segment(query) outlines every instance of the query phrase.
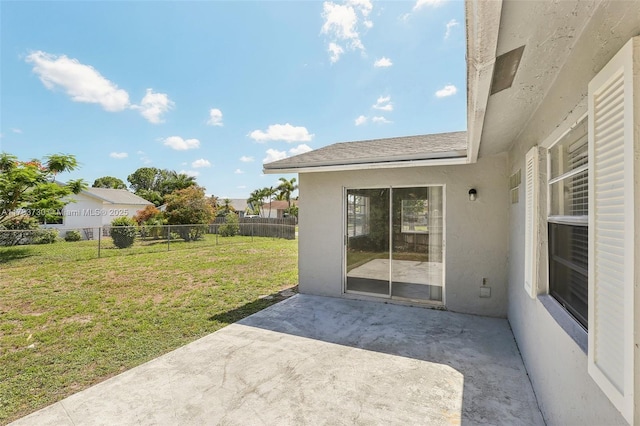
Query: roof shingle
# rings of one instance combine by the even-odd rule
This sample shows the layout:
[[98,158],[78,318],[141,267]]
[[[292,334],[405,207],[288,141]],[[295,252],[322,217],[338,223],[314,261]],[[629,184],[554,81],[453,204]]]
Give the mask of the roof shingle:
[[363,164],[436,159],[466,157],[467,135],[465,131],[457,132],[423,135],[338,143],[295,156],[264,164],[264,170],[294,169],[299,168]]
[[113,204],[121,204],[144,205],[153,204],[148,201],[126,190],[122,189],[96,188],[91,187],[81,191],[87,195],[92,196]]

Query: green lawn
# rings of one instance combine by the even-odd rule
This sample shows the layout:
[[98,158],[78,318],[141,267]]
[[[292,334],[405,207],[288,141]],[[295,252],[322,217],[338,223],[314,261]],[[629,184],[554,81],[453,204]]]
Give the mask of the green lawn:
[[116,249],[102,250],[112,254],[97,259],[91,242],[66,243],[61,241],[51,245],[0,248],[0,424],[4,424],[132,367],[140,364],[214,331],[268,306],[281,298],[261,299],[262,295],[273,294],[297,284],[297,241],[255,238],[253,242],[229,239],[219,245],[192,244],[190,250],[167,250],[125,256]]

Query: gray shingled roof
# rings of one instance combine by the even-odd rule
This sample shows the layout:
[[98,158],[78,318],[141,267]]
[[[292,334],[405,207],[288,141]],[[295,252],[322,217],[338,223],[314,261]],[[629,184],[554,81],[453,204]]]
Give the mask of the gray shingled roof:
[[264,164],[264,170],[295,169],[300,168],[363,164],[409,161],[466,157],[467,135],[465,131],[457,132],[400,137],[360,141],[337,143],[298,155],[273,162]]
[[115,204],[147,205],[152,203],[126,190],[122,189],[96,188],[91,187],[82,191],[84,194],[95,197],[107,202]]

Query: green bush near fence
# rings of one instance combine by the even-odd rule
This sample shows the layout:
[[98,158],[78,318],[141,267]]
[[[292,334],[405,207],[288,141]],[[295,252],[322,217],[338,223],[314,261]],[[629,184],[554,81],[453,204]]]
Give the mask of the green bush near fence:
[[66,232],[64,239],[68,242],[74,242],[79,241],[83,238],[82,237],[81,233],[77,230],[71,230]]
[[110,232],[114,245],[119,248],[127,248],[133,245],[137,233],[135,220],[125,217],[120,217],[113,220],[111,224],[111,228]]
[[47,244],[54,243],[58,236],[58,231],[54,229],[41,229],[37,219],[24,215],[16,215],[4,221],[0,228],[0,246],[30,245],[31,244]]
[[225,223],[220,226],[219,233],[222,237],[230,237],[238,235],[240,230],[239,221],[238,215],[230,211],[225,217]]
[[41,229],[36,231],[33,237],[33,244],[51,244],[56,242],[58,238],[59,234],[58,230],[54,229]]

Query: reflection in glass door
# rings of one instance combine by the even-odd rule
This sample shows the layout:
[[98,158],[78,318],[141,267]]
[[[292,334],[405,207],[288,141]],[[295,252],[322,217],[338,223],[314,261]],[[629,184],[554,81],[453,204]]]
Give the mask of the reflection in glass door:
[[443,188],[439,186],[425,187],[370,189],[351,189],[346,191],[346,291],[386,297],[413,300],[428,300],[443,301]]
[[391,266],[392,296],[400,298],[423,300],[442,300],[442,194],[442,187],[421,187],[417,188],[393,188],[392,221],[392,259]]
[[347,237],[346,260],[347,277],[346,282],[346,290],[351,292],[370,293],[375,295],[390,296],[389,241],[389,199],[390,191],[387,187],[382,189],[362,189],[348,190],[346,194],[347,219],[346,228]]

